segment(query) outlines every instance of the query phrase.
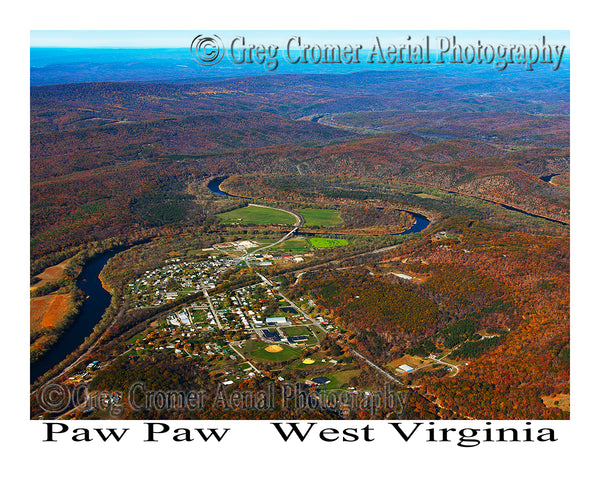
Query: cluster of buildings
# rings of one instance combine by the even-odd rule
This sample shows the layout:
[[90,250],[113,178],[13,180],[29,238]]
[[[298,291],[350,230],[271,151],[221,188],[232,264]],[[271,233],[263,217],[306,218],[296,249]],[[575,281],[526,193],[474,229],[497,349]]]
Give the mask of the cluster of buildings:
[[128,285],[129,293],[134,301],[134,308],[149,306],[157,306],[177,298],[181,295],[185,295],[201,291],[203,285],[208,289],[213,289],[219,281],[222,274],[235,263],[232,258],[220,258],[216,256],[210,256],[207,260],[188,262],[182,262],[179,258],[167,260],[165,266],[152,270],[148,270],[135,282]]
[[292,345],[297,344],[301,344],[306,342],[310,339],[308,335],[304,335],[286,336],[281,330],[277,329],[276,330],[262,329],[260,332],[264,340],[268,342],[273,342],[277,343],[282,342],[286,342]]
[[170,325],[177,326],[192,326],[192,322],[188,310],[183,310],[168,317],[167,321]]

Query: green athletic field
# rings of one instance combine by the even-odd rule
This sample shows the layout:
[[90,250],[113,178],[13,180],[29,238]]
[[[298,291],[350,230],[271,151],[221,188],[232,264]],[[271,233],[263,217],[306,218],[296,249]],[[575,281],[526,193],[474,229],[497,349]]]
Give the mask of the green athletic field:
[[283,344],[276,344],[283,348],[283,350],[279,352],[269,352],[264,349],[272,344],[254,341],[255,342],[248,342],[244,349],[250,356],[260,360],[279,361],[284,361],[299,357],[300,351],[297,349],[292,348]]
[[313,237],[315,238],[310,238],[310,241],[313,246],[317,248],[328,248],[348,245],[348,241],[344,239]]

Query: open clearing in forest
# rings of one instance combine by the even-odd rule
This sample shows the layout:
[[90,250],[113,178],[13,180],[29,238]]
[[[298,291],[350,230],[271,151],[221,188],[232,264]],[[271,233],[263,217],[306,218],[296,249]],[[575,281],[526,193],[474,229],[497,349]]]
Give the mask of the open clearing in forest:
[[221,222],[226,223],[233,224],[237,223],[247,225],[294,225],[297,219],[292,215],[283,211],[267,207],[248,206],[242,208],[218,214],[217,215]]
[[71,299],[69,294],[51,294],[39,297],[34,297],[30,299],[30,327],[32,332],[41,330],[42,328],[51,329],[55,327],[64,317],[71,307]]

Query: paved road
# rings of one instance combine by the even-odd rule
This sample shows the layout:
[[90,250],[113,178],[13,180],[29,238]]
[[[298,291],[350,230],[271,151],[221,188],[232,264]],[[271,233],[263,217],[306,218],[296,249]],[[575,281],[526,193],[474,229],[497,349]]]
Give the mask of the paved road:
[[295,226],[299,227],[303,225],[304,221],[303,217],[300,215],[294,212],[287,210],[281,208],[263,205],[249,203],[248,205],[251,206],[259,207],[264,208],[269,208],[281,211],[290,214],[296,218],[296,221]]
[[384,247],[374,250],[357,254],[339,259],[332,260],[319,264],[306,267],[290,272],[296,275],[304,273],[310,271],[345,262],[345,261],[363,256],[381,253],[395,249],[400,247],[403,244],[395,244],[390,246]]
[[211,299],[206,287],[202,281],[200,281],[202,287],[203,293],[207,301],[215,321],[220,331],[221,329],[222,331],[222,326],[220,322],[216,310],[215,312],[214,306]]
[[413,388],[407,385],[406,385],[401,382],[396,378],[386,371],[371,361],[355,350],[349,347],[349,351],[355,356],[360,358],[364,361],[370,366],[376,370],[381,374],[390,380],[402,386],[402,387]]
[[235,351],[237,355],[250,365],[255,372],[261,375],[261,371],[255,366],[251,362],[251,361],[246,358],[242,353],[242,352],[235,348],[235,347],[232,342],[228,342],[228,346],[234,351]]
[[[204,284],[201,281],[203,292],[208,303],[211,311],[214,317],[216,323],[219,329],[222,330],[222,326],[218,318],[218,316],[213,304],[212,300]],[[242,352],[235,348],[235,346],[232,342],[228,341],[227,343],[230,348],[235,351],[237,355],[249,364],[255,372],[261,374],[260,370],[245,357]]]
[[[254,254],[258,252],[272,247],[287,240],[288,239],[297,231],[299,227],[294,227],[294,229],[289,232],[280,239],[273,243],[268,245],[266,245],[257,249],[252,251],[251,254]],[[238,258],[238,262],[245,261],[246,261],[250,254],[248,253],[247,253],[243,256]]]

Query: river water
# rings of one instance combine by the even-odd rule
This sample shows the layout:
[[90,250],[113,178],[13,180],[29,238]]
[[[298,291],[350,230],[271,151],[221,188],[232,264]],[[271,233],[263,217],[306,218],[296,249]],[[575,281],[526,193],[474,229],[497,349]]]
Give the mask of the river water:
[[98,276],[106,264],[113,256],[129,247],[121,247],[105,253],[95,258],[85,265],[76,282],[77,288],[83,291],[86,296],[79,315],[53,348],[30,367],[30,381],[32,382],[65,359],[70,354],[77,349],[92,332],[94,327],[99,322],[110,303],[111,295],[104,289]]
[[223,196],[232,196],[225,192],[220,189],[220,186],[223,181],[227,179],[227,177],[216,177],[209,182],[207,186],[210,191],[215,194]]

